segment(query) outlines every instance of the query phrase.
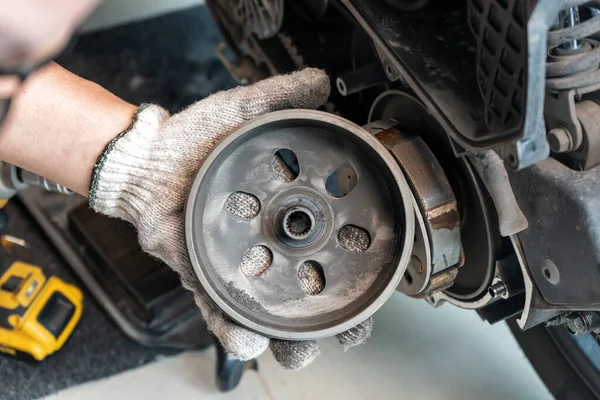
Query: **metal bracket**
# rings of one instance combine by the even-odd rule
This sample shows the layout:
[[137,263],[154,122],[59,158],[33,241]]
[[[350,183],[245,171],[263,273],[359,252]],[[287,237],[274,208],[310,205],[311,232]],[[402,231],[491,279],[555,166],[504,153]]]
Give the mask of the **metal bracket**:
[[545,90],[545,69],[547,54],[547,34],[550,28],[554,23],[557,15],[563,3],[563,0],[539,0],[532,13],[527,24],[528,52],[528,71],[533,72],[528,74],[528,82],[526,90],[527,107],[523,129],[523,138],[499,148],[498,152],[510,167],[519,170],[534,164],[548,157],[551,152],[546,138],[546,130],[543,117]]
[[235,62],[230,62],[225,53],[227,46],[226,44],[222,42],[217,46],[216,53],[217,56],[223,65],[234,79],[239,83],[244,85],[255,81],[264,74],[260,71],[253,60],[247,56],[239,56]]
[[556,93],[547,93],[545,101],[545,116],[547,124],[547,129],[549,132],[557,128],[561,128],[566,130],[571,139],[570,147],[567,151],[578,149],[581,145],[583,140],[582,128],[577,116],[575,101],[576,90],[569,90]]

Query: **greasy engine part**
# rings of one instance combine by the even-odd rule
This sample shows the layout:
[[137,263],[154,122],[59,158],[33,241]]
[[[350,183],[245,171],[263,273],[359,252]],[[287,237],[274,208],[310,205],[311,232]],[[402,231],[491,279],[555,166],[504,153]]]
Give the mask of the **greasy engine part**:
[[464,263],[458,271],[453,285],[444,291],[435,295],[454,304],[469,308],[486,295],[495,273],[496,261],[500,254],[500,238],[498,234],[498,223],[491,199],[472,165],[467,157],[455,158],[449,140],[442,127],[423,104],[413,97],[401,91],[390,90],[379,96],[372,106],[368,121],[393,120],[403,132],[417,135],[422,139],[437,159],[449,182],[457,202],[460,218],[460,235],[464,256]]
[[[328,58],[328,53],[335,56],[339,50],[331,50],[345,47],[331,41],[334,35],[323,34],[327,25],[319,21],[325,14],[329,7],[328,1],[305,0],[296,2],[285,2],[281,0],[208,0],[207,4],[212,13],[225,40],[225,46],[233,53],[233,60],[227,59],[224,54],[224,47],[220,46],[221,60],[235,79],[240,80],[233,65],[257,72],[253,77],[245,76],[247,82],[253,82],[266,76],[289,72],[306,67],[305,58],[297,44],[297,40],[318,57],[312,57],[311,66],[326,67],[321,63]],[[270,24],[267,34],[258,33],[252,19],[247,19],[243,11],[248,3],[261,3],[276,11],[278,17],[277,24]],[[348,22],[339,18],[327,22],[335,25],[340,32],[346,32]],[[299,36],[298,31],[303,31]]]
[[196,273],[208,294],[227,315],[242,325],[271,337],[296,340],[317,338],[332,335],[353,327],[373,314],[396,289],[409,263],[414,237],[414,215],[411,192],[399,166],[384,146],[365,130],[338,116],[313,110],[290,110],[271,113],[256,119],[234,132],[218,145],[203,164],[193,184],[186,209],[185,227],[188,250]]
[[392,121],[375,121],[365,126],[392,154],[401,167],[414,195],[416,205],[415,240],[410,263],[398,288],[402,293],[416,297],[424,297],[448,288],[453,284],[462,259],[460,231],[460,218],[457,201],[443,170],[432,152],[418,135],[405,133]]
[[419,11],[426,7],[432,0],[385,0],[388,4],[396,9],[396,10],[406,12],[414,12]]
[[570,310],[597,310],[600,306],[600,296],[596,288],[600,281],[597,267],[600,262],[599,244],[600,220],[598,196],[600,176],[600,107],[597,102],[600,91],[600,44],[596,39],[600,28],[599,1],[580,1],[569,1],[559,15],[558,24],[548,35],[548,52],[545,117],[548,131],[548,140],[557,160],[548,159],[518,173],[511,174],[511,180],[518,200],[530,224],[529,228],[513,239],[527,271],[524,270],[526,300],[524,312],[518,322],[521,329],[529,328]]
[[470,155],[469,158],[485,185],[488,192],[492,198],[498,215],[498,226],[500,234],[504,237],[510,236],[525,230],[528,226],[528,221],[517,203],[509,178],[506,168],[503,161],[496,152],[489,150],[476,153]]
[[332,2],[332,0],[296,0],[289,4],[294,6],[299,13],[305,18],[310,21],[318,20],[324,17],[326,13]]
[[[207,5],[213,14],[224,39],[223,45],[219,46],[218,53],[220,59],[235,79],[242,83],[251,83],[267,76],[290,72],[310,66],[325,69],[333,79],[378,60],[372,49],[372,43],[366,34],[349,19],[347,13],[341,12],[339,4],[330,0],[308,0],[284,1],[284,20],[277,34],[267,39],[260,39],[246,28],[245,22],[234,11],[241,0],[207,0]],[[332,90],[329,101],[324,105],[324,110],[341,114],[355,123],[364,124],[371,103],[379,93],[375,90],[366,97],[364,92],[345,98],[336,90]]]
[[[544,102],[544,75],[536,72],[543,68],[546,58],[546,35],[558,12],[560,0],[540,0],[536,2],[517,0],[470,0],[466,11],[463,3],[451,1],[438,2],[418,13],[393,13],[383,2],[375,1],[341,0],[372,39],[385,66],[389,79],[393,76],[405,82],[428,108],[453,141],[456,154],[484,149],[495,148],[511,167],[520,169],[547,157],[549,150],[542,114]],[[477,62],[472,61],[475,55]]]
[[567,329],[571,334],[576,335],[588,334],[594,331],[600,331],[600,312],[591,312],[577,312],[568,314],[565,318],[565,325]]
[[579,1],[570,1],[568,8],[561,11],[559,15],[559,25],[548,34],[548,61],[546,67],[546,87],[545,116],[548,133],[548,141],[553,152],[562,155],[558,158],[573,169],[590,169],[600,164],[600,129],[597,122],[600,106],[596,103],[600,86],[600,43],[596,39],[600,30],[600,15],[597,11],[600,6],[600,1]]
[[[324,66],[332,77],[343,79],[380,61],[389,82],[371,88],[372,80],[356,86],[357,92],[344,97],[335,89],[326,108],[363,125],[359,111],[348,112],[347,103],[356,104],[355,110],[365,109],[384,87],[405,85],[410,87],[423,103],[403,99],[403,95],[383,94],[373,107],[379,109],[370,121],[396,119],[402,131],[419,135],[437,158],[453,189],[461,217],[461,237],[466,264],[458,269],[453,286],[426,299],[435,304],[446,301],[465,308],[485,308],[486,319],[492,321],[515,310],[524,295],[527,299],[519,325],[528,328],[568,310],[575,310],[577,305],[558,305],[546,299],[538,285],[535,270],[540,267],[525,256],[542,241],[559,252],[562,243],[572,243],[571,237],[589,237],[576,245],[564,248],[564,255],[591,267],[590,255],[596,251],[591,241],[594,230],[591,218],[584,217],[593,201],[594,172],[600,156],[600,125],[597,121],[599,84],[569,88],[562,85],[597,75],[595,62],[582,74],[569,74],[597,54],[594,45],[584,43],[595,40],[591,22],[598,14],[597,2],[546,0],[527,2],[512,0],[469,0],[465,15],[463,2],[437,2],[416,13],[396,11],[382,1],[342,0],[319,17],[324,24],[312,25],[295,14],[296,3],[286,2],[286,17],[276,38],[269,39],[288,49],[280,56],[262,40],[256,42],[277,72],[285,72],[284,64],[297,65],[290,59],[302,60],[302,64]],[[337,13],[361,26],[354,31],[368,38],[358,46],[367,56],[355,63],[352,50],[321,63],[329,53],[342,48],[327,44],[317,58],[315,42],[305,40],[317,30],[327,42],[335,33],[328,27],[335,26],[341,37],[350,33],[327,20]],[[552,174],[544,162],[524,173],[546,175],[539,182],[532,178],[523,186],[506,168],[522,168],[548,155],[549,141],[557,162],[552,169],[559,181],[568,175],[569,182],[552,182]],[[528,193],[542,190],[548,197],[548,207],[530,208]],[[424,216],[416,212],[415,236],[426,238],[418,232],[426,230]],[[524,281],[524,293],[512,283],[516,264],[521,268],[520,279]],[[563,230],[554,223],[562,218],[565,225],[576,221],[581,230],[572,234],[570,226]],[[417,241],[415,246],[427,260],[432,254],[422,251],[430,244]],[[459,135],[484,142],[470,146],[460,141]],[[547,83],[544,74],[527,72],[545,69],[547,60],[549,69]],[[481,149],[493,147],[505,163],[506,169],[494,153]],[[507,109],[519,118],[503,120]],[[568,221],[563,212],[574,204],[577,210],[570,210]],[[546,222],[553,226],[552,231],[540,228]],[[552,28],[562,7],[560,23]],[[461,157],[465,149],[477,151]],[[566,291],[570,297],[583,292]],[[538,238],[528,236],[530,232],[537,232]],[[575,11],[570,7],[578,7],[579,22]],[[424,130],[424,122],[432,127]]]
[[276,35],[280,28],[283,20],[284,4],[284,0],[244,0],[239,5],[237,10],[245,24],[246,28],[260,39],[266,39]]
[[251,58],[247,56],[238,56],[235,62],[230,61],[226,54],[227,46],[225,43],[221,43],[217,46],[216,55],[233,78],[238,82],[242,84],[248,84],[257,81],[266,76],[265,72],[261,71],[259,68]]
[[341,75],[336,78],[336,87],[338,91],[342,96],[346,96],[363,91],[368,88],[388,82],[386,74],[380,62],[377,60],[366,65],[354,70]]
[[542,297],[532,277],[530,267],[528,263],[520,240],[517,234],[511,237],[512,243],[521,268],[523,280],[525,299],[522,312],[518,319],[516,320],[517,324],[522,330],[526,330],[551,320],[563,314],[562,310],[551,305]]
[[520,205],[529,222],[529,228],[518,235],[524,258],[527,262],[533,283],[541,298],[535,305],[536,310],[597,310],[600,306],[600,271],[598,267],[600,263],[600,196],[600,166],[584,171],[573,170],[553,159],[548,159],[522,171],[511,173],[511,180]]
[[596,101],[585,100],[576,104],[575,108],[579,122],[581,126],[583,139],[581,146],[570,154],[572,168],[579,170],[588,170],[600,165],[600,106]]
[[[279,52],[277,57],[267,56],[264,51],[264,47],[260,45],[261,41],[252,31],[252,27],[248,25],[248,21],[243,13],[245,0],[207,0],[207,4],[224,39],[224,43],[218,47],[217,54],[225,67],[238,82],[245,84],[254,82],[267,76],[275,74],[283,68],[294,69],[292,62],[283,57],[283,49]],[[227,48],[232,54],[231,61],[227,56],[226,52]],[[267,43],[272,43],[275,39],[266,39]]]

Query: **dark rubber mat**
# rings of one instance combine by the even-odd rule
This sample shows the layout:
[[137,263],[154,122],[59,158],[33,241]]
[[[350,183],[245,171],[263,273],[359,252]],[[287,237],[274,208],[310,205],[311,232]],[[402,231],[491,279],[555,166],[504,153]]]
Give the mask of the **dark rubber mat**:
[[0,230],[1,234],[9,234],[26,240],[31,248],[31,261],[44,269],[46,275],[56,275],[68,282],[74,283],[84,291],[84,311],[80,323],[62,349],[39,363],[27,362],[0,356],[0,400],[31,399],[40,397],[83,382],[104,377],[151,362],[161,355],[174,354],[173,351],[143,347],[126,338],[107,318],[94,300],[85,290],[84,286],[75,279],[63,262],[48,245],[45,238],[23,209],[16,202],[10,202],[5,209],[8,215],[8,224],[4,229]]
[[201,6],[147,20],[84,35],[77,38],[74,50],[59,58],[58,62],[70,71],[95,82],[132,104],[153,103],[167,108],[172,112],[176,112],[194,102],[220,90],[237,86],[215,54],[216,47],[221,40],[218,30],[207,7]]

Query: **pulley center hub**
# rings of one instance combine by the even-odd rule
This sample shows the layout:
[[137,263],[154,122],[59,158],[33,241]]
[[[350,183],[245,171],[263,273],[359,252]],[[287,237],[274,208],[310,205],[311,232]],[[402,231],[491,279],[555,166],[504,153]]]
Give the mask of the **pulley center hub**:
[[325,237],[331,234],[326,221],[333,218],[332,212],[323,199],[315,193],[305,190],[290,190],[282,193],[271,201],[265,212],[271,217],[267,219],[274,235],[283,246],[282,250],[316,250]]
[[296,206],[288,210],[285,215],[283,221],[283,227],[284,231],[289,238],[296,240],[300,240],[306,237],[313,232],[314,226],[314,217],[311,212],[303,207]]

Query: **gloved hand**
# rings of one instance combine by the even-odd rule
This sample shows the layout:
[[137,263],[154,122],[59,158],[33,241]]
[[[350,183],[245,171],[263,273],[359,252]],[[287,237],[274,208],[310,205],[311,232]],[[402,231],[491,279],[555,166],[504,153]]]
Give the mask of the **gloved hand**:
[[[289,369],[298,369],[310,363],[320,353],[315,341],[290,341],[272,340],[239,326],[227,317],[208,296],[200,285],[189,260],[184,237],[184,206],[193,180],[204,158],[220,140],[246,122],[265,113],[288,108],[316,108],[326,101],[329,94],[329,79],[322,70],[307,69],[292,74],[274,77],[252,85],[218,93],[194,104],[178,114],[171,116],[163,109],[155,105],[144,105],[139,108],[130,127],[109,143],[95,164],[89,195],[90,206],[95,210],[108,216],[121,218],[133,224],[137,229],[142,249],[162,260],[179,274],[184,287],[192,292],[209,328],[230,355],[241,360],[253,359],[265,351],[269,344],[273,354],[281,365]],[[370,334],[373,321],[369,319],[356,327],[337,336],[341,345],[346,349],[364,342]]]

